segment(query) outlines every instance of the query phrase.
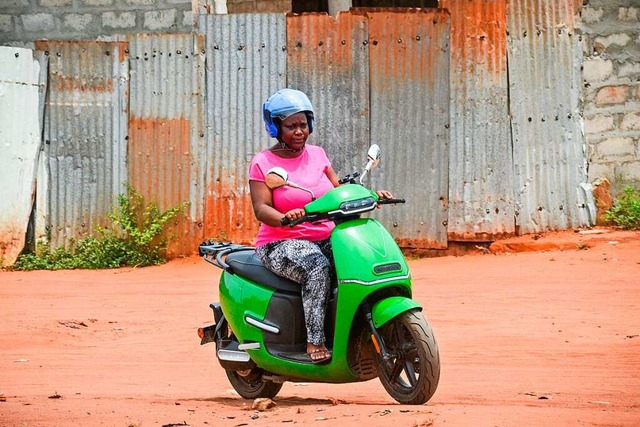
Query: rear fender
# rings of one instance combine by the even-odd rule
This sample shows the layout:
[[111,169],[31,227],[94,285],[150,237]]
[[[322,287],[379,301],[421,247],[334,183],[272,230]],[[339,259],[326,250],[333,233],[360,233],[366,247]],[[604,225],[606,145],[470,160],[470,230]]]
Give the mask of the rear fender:
[[394,296],[379,301],[374,304],[372,310],[372,317],[375,327],[379,328],[395,317],[404,312],[416,309],[421,311],[422,307],[415,301],[409,298],[401,296]]

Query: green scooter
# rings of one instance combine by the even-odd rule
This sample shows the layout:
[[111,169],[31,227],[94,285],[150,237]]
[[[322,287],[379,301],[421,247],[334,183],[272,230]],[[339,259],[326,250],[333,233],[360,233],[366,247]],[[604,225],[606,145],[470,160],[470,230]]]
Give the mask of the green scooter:
[[[211,303],[215,323],[198,329],[202,344],[215,342],[217,358],[234,389],[245,399],[276,396],[285,381],[298,382],[344,383],[365,381],[378,377],[389,394],[401,404],[424,404],[434,395],[439,381],[440,365],[438,346],[432,330],[421,311],[421,306],[412,299],[411,280],[409,269],[401,251],[388,231],[376,219],[360,217],[382,204],[403,203],[403,199],[379,199],[378,194],[362,186],[362,178],[379,160],[380,148],[373,144],[368,153],[368,162],[362,175],[354,173],[341,180],[341,185],[317,199],[311,195],[312,201],[305,206],[306,215],[289,226],[306,221],[332,220],[336,225],[331,238],[337,278],[330,291],[325,322],[326,345],[332,352],[331,361],[325,364],[313,364],[306,352],[306,331],[299,285],[274,274],[263,266],[252,247],[222,242],[206,242],[199,246],[199,253],[207,261],[223,270],[219,283],[219,303]],[[275,167],[267,175],[267,185],[272,188],[287,185],[306,190],[288,181],[286,171]]]

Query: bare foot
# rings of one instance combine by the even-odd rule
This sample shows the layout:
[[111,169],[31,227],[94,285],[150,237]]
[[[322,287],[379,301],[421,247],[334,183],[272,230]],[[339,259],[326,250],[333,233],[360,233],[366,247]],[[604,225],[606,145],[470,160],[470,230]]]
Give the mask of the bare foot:
[[329,361],[331,358],[331,352],[323,345],[315,345],[311,343],[307,343],[307,352],[313,363],[320,363]]

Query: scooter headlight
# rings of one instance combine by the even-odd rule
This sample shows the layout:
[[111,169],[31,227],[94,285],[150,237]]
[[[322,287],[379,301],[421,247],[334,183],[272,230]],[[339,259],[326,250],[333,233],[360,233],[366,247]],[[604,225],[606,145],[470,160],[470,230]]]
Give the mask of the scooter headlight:
[[340,211],[347,213],[349,213],[361,211],[365,211],[371,208],[375,205],[375,198],[370,196],[365,198],[344,202],[340,204]]

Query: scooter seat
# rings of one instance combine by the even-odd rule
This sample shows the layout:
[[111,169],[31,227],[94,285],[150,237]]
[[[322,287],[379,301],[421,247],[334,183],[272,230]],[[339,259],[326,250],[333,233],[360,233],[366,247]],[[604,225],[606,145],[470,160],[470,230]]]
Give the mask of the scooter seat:
[[266,268],[253,250],[245,250],[231,253],[226,257],[225,261],[232,269],[234,273],[251,280],[261,285],[269,287],[282,292],[301,294],[301,289],[300,285],[288,279],[277,275]]

